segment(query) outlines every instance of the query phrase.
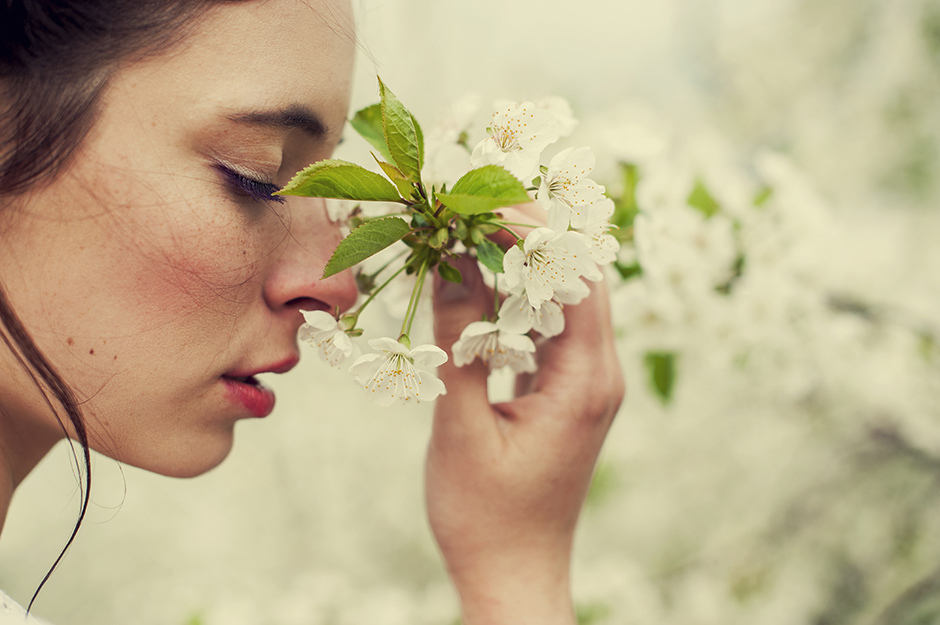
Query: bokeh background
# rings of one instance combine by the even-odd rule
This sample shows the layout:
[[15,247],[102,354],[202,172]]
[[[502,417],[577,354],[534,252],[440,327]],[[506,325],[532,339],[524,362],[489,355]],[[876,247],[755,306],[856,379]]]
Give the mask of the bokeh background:
[[[620,352],[630,389],[610,436],[579,528],[573,582],[582,624],[925,625],[940,622],[940,2],[936,0],[714,0],[526,1],[364,0],[357,5],[361,52],[354,99],[355,108],[377,101],[376,72],[429,128],[456,98],[475,91],[486,109],[492,100],[565,96],[582,122],[567,144],[593,146],[599,158],[594,178],[616,195],[628,192],[622,162],[634,163],[640,176],[635,245],[624,251],[623,267],[638,261],[645,271],[625,283],[611,275]],[[195,480],[169,480],[95,457],[93,501],[80,537],[36,603],[35,613],[61,625],[451,624],[457,605],[424,520],[421,484],[431,405],[381,409],[366,402],[344,372],[328,368],[310,352],[297,370],[273,380],[280,405],[272,418],[239,425],[234,452],[221,467]],[[78,487],[68,450],[60,445],[18,490],[0,542],[0,586],[24,605],[66,540],[77,513]],[[663,365],[665,354],[674,374],[667,402],[651,385],[650,372]],[[360,159],[366,147],[350,131],[340,157]]]

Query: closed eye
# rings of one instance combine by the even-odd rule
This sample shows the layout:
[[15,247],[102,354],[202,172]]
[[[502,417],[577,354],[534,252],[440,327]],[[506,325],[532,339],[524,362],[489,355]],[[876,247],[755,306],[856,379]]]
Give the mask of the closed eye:
[[272,182],[260,180],[247,176],[221,164],[216,164],[215,168],[222,176],[228,185],[236,194],[261,202],[272,202],[281,203],[285,202],[285,197],[273,195],[280,188]]

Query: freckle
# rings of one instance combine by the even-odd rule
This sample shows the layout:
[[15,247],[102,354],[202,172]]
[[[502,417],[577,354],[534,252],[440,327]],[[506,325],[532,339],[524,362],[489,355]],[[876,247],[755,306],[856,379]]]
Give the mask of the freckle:
[[67,344],[70,346],[74,345],[74,340],[72,337],[68,337],[67,340]]
[[116,354],[113,358],[113,360],[115,360],[116,361],[118,357]]
[[94,350],[93,348],[89,350],[89,354],[92,355],[94,355]]

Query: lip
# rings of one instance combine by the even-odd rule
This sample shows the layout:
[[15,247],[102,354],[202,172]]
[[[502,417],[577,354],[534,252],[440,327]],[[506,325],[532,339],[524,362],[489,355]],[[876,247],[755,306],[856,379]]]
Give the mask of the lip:
[[250,378],[251,382],[243,382],[223,375],[221,379],[226,388],[228,397],[248,410],[251,415],[258,418],[266,417],[272,412],[275,404],[275,396],[272,390],[268,388],[253,378]]
[[280,361],[254,370],[236,370],[222,375],[221,379],[226,388],[227,394],[230,399],[246,408],[251,415],[258,418],[266,417],[272,412],[275,404],[275,395],[273,391],[258,380],[254,376],[263,373],[273,373],[278,374],[287,372],[295,366],[299,360],[299,355],[292,355]]

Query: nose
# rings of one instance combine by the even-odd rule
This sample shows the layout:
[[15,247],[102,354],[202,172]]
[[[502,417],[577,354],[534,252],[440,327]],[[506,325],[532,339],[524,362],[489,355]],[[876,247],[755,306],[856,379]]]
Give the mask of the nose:
[[286,202],[288,210],[283,221],[287,227],[287,235],[276,262],[266,277],[263,292],[266,303],[274,312],[323,309],[333,313],[337,308],[343,312],[355,304],[358,294],[354,278],[349,270],[325,279],[320,279],[325,266],[342,237],[339,227],[328,219],[324,200],[317,198],[289,197]]

